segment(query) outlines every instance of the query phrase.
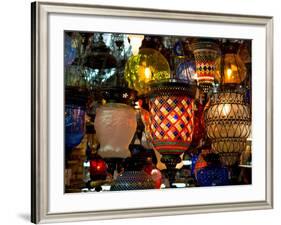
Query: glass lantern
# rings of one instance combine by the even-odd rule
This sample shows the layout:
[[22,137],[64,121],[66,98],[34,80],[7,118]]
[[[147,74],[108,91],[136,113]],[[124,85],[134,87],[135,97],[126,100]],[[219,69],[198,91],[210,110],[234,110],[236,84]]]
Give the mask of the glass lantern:
[[226,89],[212,95],[210,99],[210,106],[205,115],[205,120],[207,132],[208,137],[212,140],[212,148],[214,152],[219,154],[223,164],[229,166],[234,165],[239,159],[241,152],[245,149],[246,145],[247,137],[250,135],[251,119],[249,107],[244,100],[244,94],[232,89]]
[[128,83],[129,87],[137,91],[139,95],[144,94],[148,92],[148,87],[149,82],[153,81],[166,80],[170,78],[170,69],[169,64],[164,56],[158,51],[154,49],[148,48],[142,48],[137,55],[131,56],[128,60],[125,67],[125,78]]
[[[247,69],[244,63],[241,59],[239,55],[240,54],[237,54],[239,48],[237,43],[233,43],[227,42],[223,45],[222,55],[221,57],[217,59],[216,66],[216,73],[215,77],[216,79],[224,84],[238,84],[242,83],[245,79],[247,74]],[[221,67],[219,66],[222,65]]]
[[98,139],[100,143],[100,147],[97,153],[103,158],[126,158],[131,156],[129,149],[129,145],[135,133],[137,125],[136,117],[136,113],[133,108],[128,105],[120,103],[108,103],[97,108],[95,120],[94,125],[96,130],[96,134]]
[[191,87],[185,86],[181,83],[176,83],[166,82],[167,87],[162,83],[151,85],[150,100],[149,99],[150,117],[150,130],[154,149],[159,152],[162,156],[161,160],[166,166],[170,182],[171,183],[173,182],[176,164],[182,161],[181,160],[180,155],[188,149],[192,140],[194,121],[194,115],[193,106],[194,100]]
[[214,83],[215,76],[216,70],[216,66],[217,58],[219,57],[220,53],[220,52],[219,48],[217,44],[213,42],[205,40],[199,40],[199,41],[192,43],[191,46],[192,49],[194,54],[196,66],[197,82],[200,88],[206,93],[210,90]]

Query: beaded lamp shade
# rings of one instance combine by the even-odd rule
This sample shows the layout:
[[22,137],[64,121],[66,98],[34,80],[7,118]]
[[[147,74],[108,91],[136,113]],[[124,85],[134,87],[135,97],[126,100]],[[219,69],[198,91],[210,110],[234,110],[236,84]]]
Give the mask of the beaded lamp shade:
[[208,92],[213,84],[216,71],[216,62],[217,58],[219,55],[219,49],[218,45],[212,42],[206,41],[200,41],[192,44],[191,47],[193,51],[195,59],[196,69],[197,78],[198,84],[202,89],[204,92]]
[[149,105],[150,109],[150,120],[151,124],[150,126],[152,137],[152,142],[155,148],[160,154],[165,155],[173,155],[177,156],[181,154],[187,150],[192,140],[193,128],[193,99],[186,94],[184,94],[185,88],[182,89],[178,87],[166,87],[158,89],[158,94],[151,96]]
[[244,101],[244,94],[235,90],[222,90],[218,93],[215,93],[211,96],[209,109],[205,112],[205,120],[207,132],[208,137],[212,140],[212,148],[214,152],[220,154],[221,161],[224,165],[231,166],[237,162],[241,153],[246,147],[246,140],[250,133],[251,118],[250,113],[249,107]]

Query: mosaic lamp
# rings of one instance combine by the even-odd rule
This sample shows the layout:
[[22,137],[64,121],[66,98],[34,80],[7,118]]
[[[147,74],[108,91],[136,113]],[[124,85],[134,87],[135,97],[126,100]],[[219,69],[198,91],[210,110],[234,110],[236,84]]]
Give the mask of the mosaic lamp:
[[214,83],[215,76],[216,72],[216,66],[217,59],[220,55],[220,51],[219,47],[216,43],[206,40],[202,39],[201,41],[200,39],[195,42],[191,44],[191,48],[193,51],[195,59],[196,69],[197,78],[197,82],[200,88],[206,93],[210,90]]
[[150,130],[154,149],[159,152],[162,156],[161,160],[166,166],[170,182],[173,183],[175,166],[181,161],[180,155],[188,149],[192,140],[193,130],[193,118],[194,114],[193,109],[193,104],[194,100],[192,90],[193,89],[181,83],[174,83],[169,82],[165,83],[158,83],[151,85],[150,99],[149,103],[150,113]]
[[130,57],[126,63],[124,75],[129,87],[137,91],[139,95],[146,94],[148,91],[149,86],[149,82],[162,80],[170,78],[170,69],[169,64],[165,57],[158,51],[154,49],[148,48],[141,48],[137,54]]

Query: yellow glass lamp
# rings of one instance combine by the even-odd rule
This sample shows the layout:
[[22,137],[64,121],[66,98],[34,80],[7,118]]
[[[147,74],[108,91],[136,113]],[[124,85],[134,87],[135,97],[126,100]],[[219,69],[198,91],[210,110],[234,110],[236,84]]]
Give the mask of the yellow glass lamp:
[[125,67],[125,78],[128,83],[129,87],[136,90],[140,95],[148,92],[148,83],[151,81],[159,81],[166,80],[170,79],[170,69],[169,64],[165,57],[158,51],[154,49],[147,48],[140,49],[138,54],[131,56],[128,60]]
[[[238,54],[237,55],[238,47],[238,46],[233,43],[226,43],[226,46],[224,50],[223,49],[223,54],[221,58],[217,60],[217,64],[216,68],[217,68],[215,79],[219,81],[224,84],[239,84],[245,80],[247,74],[247,70],[245,65]],[[221,63],[222,67],[219,66]]]

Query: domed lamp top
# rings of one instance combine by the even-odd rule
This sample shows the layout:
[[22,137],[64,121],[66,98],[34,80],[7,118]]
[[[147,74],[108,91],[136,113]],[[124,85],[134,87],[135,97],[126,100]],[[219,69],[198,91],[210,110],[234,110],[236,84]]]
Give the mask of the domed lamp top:
[[247,74],[247,70],[245,65],[238,54],[237,53],[239,49],[239,43],[234,43],[227,41],[223,46],[222,51],[222,55],[220,59],[219,57],[216,63],[216,72],[215,79],[219,81],[222,84],[239,84],[245,80]]
[[125,78],[127,81],[130,88],[137,90],[139,94],[147,93],[148,89],[148,83],[152,81],[157,81],[166,80],[170,78],[170,67],[168,62],[164,56],[158,51],[154,49],[150,48],[142,48],[137,55],[131,56],[128,60],[125,67]]

